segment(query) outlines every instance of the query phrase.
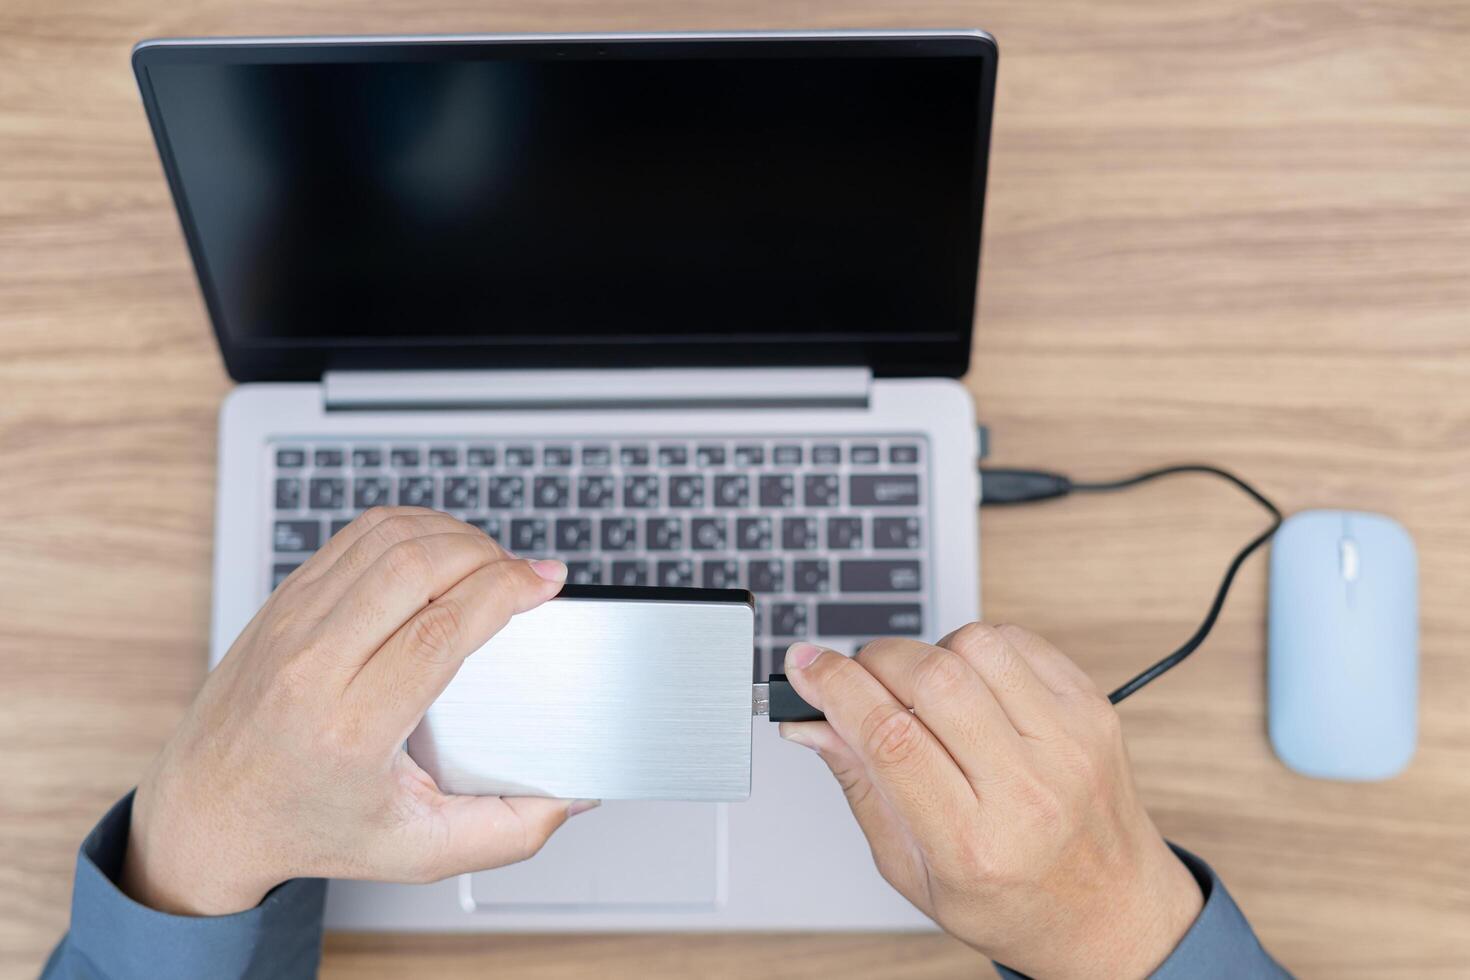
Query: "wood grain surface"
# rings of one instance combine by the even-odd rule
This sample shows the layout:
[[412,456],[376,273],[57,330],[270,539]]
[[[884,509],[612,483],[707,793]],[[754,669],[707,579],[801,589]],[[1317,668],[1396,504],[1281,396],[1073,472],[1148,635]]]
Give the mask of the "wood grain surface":
[[[1470,4],[1462,2],[922,2],[394,0],[3,0],[0,21],[0,744],[0,973],[32,976],[66,923],[75,846],[166,738],[201,679],[205,660],[217,405],[228,390],[127,64],[133,41],[163,35],[628,29],[981,26],[998,36],[1002,54],[972,387],[1000,463],[1047,465],[1098,478],[1174,459],[1207,459],[1249,474],[1288,508],[1353,507],[1393,513],[1417,536],[1422,572],[1422,735],[1408,773],[1383,785],[1342,785],[1297,778],[1272,758],[1263,727],[1264,561],[1246,568],[1216,633],[1197,658],[1122,708],[1143,794],[1167,835],[1206,856],[1223,875],[1269,948],[1303,977],[1470,976],[1470,90]],[[1259,525],[1259,513],[1224,487],[1189,478],[1124,494],[985,515],[984,598],[988,615],[1043,630],[1104,683],[1116,682],[1190,631],[1230,553]],[[974,954],[942,936],[703,936],[330,937],[325,976],[947,977],[985,975]]]

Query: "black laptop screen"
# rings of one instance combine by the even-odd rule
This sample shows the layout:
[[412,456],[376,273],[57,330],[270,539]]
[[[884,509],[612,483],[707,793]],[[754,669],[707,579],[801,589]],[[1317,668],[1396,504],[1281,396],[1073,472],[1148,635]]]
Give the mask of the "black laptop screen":
[[774,363],[782,346],[849,351],[833,361],[860,361],[884,345],[930,341],[952,349],[972,328],[988,116],[987,47],[923,51],[890,47],[726,44],[597,48],[589,45],[485,45],[346,48],[304,59],[287,47],[204,57],[160,57],[139,71],[220,340],[227,348],[327,351],[326,363],[353,364],[352,350],[464,349],[478,363],[495,364],[494,350],[515,351],[514,363],[562,363],[550,347],[587,344],[621,363],[640,363],[638,348],[687,351],[648,362],[729,363],[753,343]]

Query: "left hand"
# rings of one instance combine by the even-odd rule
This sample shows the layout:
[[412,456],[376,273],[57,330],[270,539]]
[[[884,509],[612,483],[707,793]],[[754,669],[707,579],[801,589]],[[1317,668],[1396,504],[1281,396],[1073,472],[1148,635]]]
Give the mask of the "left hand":
[[379,508],[365,512],[280,584],[209,677],[182,722],[137,788],[121,885],[134,900],[166,912],[217,916],[252,908],[275,885],[293,877],[330,877],[422,882],[519,861],[533,854],[568,816],[592,805],[590,801],[445,795],[405,753],[402,744],[466,658],[503,627],[511,615],[534,607],[556,595],[567,573],[562,562],[518,560],[476,529],[446,515],[419,508]]

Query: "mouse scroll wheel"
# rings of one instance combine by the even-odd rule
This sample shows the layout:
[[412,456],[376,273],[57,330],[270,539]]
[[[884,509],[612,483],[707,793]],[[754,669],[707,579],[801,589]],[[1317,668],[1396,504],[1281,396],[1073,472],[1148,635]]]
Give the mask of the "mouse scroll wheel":
[[1340,572],[1344,580],[1352,582],[1358,579],[1360,565],[1359,552],[1355,540],[1348,538],[1342,538],[1339,543]]

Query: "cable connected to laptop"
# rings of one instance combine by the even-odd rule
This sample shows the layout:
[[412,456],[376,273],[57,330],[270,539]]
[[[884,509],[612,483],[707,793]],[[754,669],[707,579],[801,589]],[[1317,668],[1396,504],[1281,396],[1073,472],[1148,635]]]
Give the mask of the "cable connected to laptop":
[[1037,470],[981,468],[981,506],[994,505],[1008,506],[1063,497],[1075,493],[1099,493],[1123,490],[1165,477],[1184,474],[1206,474],[1225,480],[1250,497],[1271,515],[1271,524],[1248,542],[1231,560],[1202,622],[1182,645],[1110,693],[1109,700],[1115,704],[1130,696],[1180,663],[1201,646],[1215,624],[1237,573],[1247,558],[1269,540],[1281,525],[1283,516],[1278,507],[1260,491],[1228,470],[1208,464],[1178,464],[1149,470],[1119,480],[1096,482],[1080,482],[1058,473]]
[[[1116,705],[1182,662],[1203,644],[1216,622],[1239,569],[1252,554],[1273,537],[1284,519],[1281,510],[1259,490],[1232,472],[1210,464],[1177,464],[1144,471],[1121,479],[1095,482],[1077,481],[1065,475],[1051,471],[1009,468],[981,468],[981,506],[1011,506],[1061,498],[1076,493],[1101,493],[1119,491],[1170,476],[1190,474],[1210,475],[1227,481],[1260,505],[1271,517],[1270,525],[1241,548],[1230,562],[1201,623],[1184,643],[1110,693],[1109,700]],[[772,674],[767,685],[756,685],[754,714],[767,716],[773,721],[821,720],[822,714],[802,700],[783,674]]]

